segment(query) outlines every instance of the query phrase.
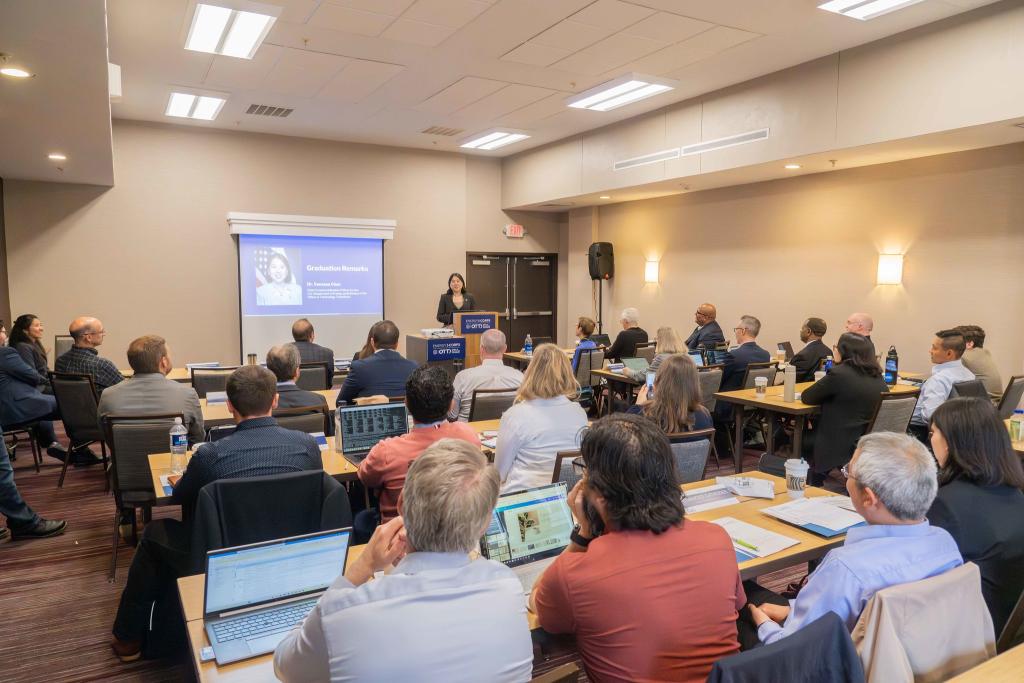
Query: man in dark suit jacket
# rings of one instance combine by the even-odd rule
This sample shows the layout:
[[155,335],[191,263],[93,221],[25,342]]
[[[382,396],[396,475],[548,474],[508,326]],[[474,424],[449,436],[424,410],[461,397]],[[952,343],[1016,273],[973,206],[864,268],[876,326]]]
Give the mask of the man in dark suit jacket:
[[700,348],[713,348],[715,345],[725,343],[725,337],[720,325],[716,322],[717,311],[715,306],[709,303],[702,303],[695,312],[695,321],[697,326],[685,342],[689,350],[694,351]]
[[[194,507],[200,490],[207,484],[221,479],[263,476],[310,470],[322,470],[321,454],[315,439],[308,434],[279,427],[271,415],[277,403],[276,379],[271,372],[259,366],[244,366],[232,372],[227,381],[227,406],[237,424],[237,429],[231,436],[197,447],[183,476],[169,478],[173,487],[172,502],[182,505],[183,511]],[[113,628],[113,650],[122,661],[132,661],[141,657],[141,645],[149,627],[152,605],[174,589],[175,579],[188,573],[191,567],[191,534],[188,526],[175,519],[160,519],[147,525],[132,562]]]
[[819,366],[821,359],[833,355],[831,349],[821,341],[828,329],[824,319],[813,317],[807,319],[801,328],[800,333],[801,342],[806,344],[804,348],[793,356],[789,363],[796,367],[796,382],[802,382],[813,381],[815,372]]
[[326,407],[326,400],[323,395],[297,387],[296,382],[301,373],[299,352],[294,345],[285,344],[272,347],[266,356],[266,366],[275,375],[277,382],[278,401],[277,408],[282,409],[319,406]]
[[333,350],[314,343],[315,333],[313,326],[308,319],[303,318],[296,321],[292,327],[292,333],[294,344],[300,355],[301,363],[327,363],[327,384],[329,388],[332,384],[335,365],[335,356]]
[[[726,354],[720,391],[729,391],[742,388],[747,366],[751,363],[768,362],[771,358],[770,353],[757,345],[756,340],[761,324],[755,316],[743,315],[734,331],[738,346],[732,349]],[[723,405],[722,401],[717,405]]]
[[376,323],[371,330],[371,344],[375,353],[367,358],[353,362],[339,394],[337,403],[350,402],[359,397],[382,395],[391,397],[404,395],[406,381],[418,364],[401,356],[396,350],[400,335],[399,330],[393,322],[387,320]]
[[34,437],[41,448],[45,448],[48,454],[62,461],[67,457],[67,450],[57,440],[51,420],[61,419],[54,396],[42,394],[37,387],[45,381],[36,371],[25,362],[16,349],[4,345],[0,350],[0,423],[7,427],[38,421],[37,426],[33,427]]

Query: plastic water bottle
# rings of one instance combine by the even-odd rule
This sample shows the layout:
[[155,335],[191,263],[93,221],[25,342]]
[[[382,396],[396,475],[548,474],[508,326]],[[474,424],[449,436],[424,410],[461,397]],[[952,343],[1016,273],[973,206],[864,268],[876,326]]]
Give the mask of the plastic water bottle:
[[795,402],[796,369],[795,366],[791,364],[786,364],[784,372],[784,402]]
[[524,346],[524,352],[526,356],[532,356],[533,350],[533,344],[531,335],[527,334],[525,339]]
[[1016,409],[1010,420],[1010,430],[1011,441],[1015,442],[1024,441],[1024,409]]
[[834,365],[834,358],[831,356],[827,356],[823,365],[822,369],[827,373],[831,371]]
[[184,472],[186,463],[186,453],[188,445],[188,433],[182,422],[182,418],[176,416],[175,423],[169,431],[171,458],[170,468],[173,475],[180,475]]
[[884,373],[884,380],[889,385],[896,385],[898,377],[899,356],[893,344],[888,351],[885,358]]

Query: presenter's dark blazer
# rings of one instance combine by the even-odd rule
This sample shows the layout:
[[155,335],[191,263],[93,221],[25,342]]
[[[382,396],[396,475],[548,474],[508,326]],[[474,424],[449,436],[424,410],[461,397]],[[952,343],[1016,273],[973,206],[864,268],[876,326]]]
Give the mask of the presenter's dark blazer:
[[815,372],[819,365],[821,359],[832,355],[832,350],[820,340],[814,340],[806,345],[803,349],[794,355],[789,363],[796,367],[796,381],[800,382],[813,381]]
[[351,402],[356,398],[376,395],[401,396],[405,395],[405,383],[409,376],[418,366],[416,362],[402,357],[397,351],[390,349],[382,349],[365,359],[353,362],[338,397],[338,406],[342,401]]
[[308,341],[293,342],[299,352],[301,363],[327,363],[327,384],[329,388],[332,385],[335,366],[335,356],[333,350]]
[[476,303],[473,295],[467,292],[463,294],[464,300],[462,308],[456,308],[454,304],[452,295],[446,293],[442,294],[439,300],[438,308],[436,318],[438,322],[444,325],[448,325],[453,324],[453,314],[455,313],[472,311],[476,309]]
[[56,412],[56,401],[54,397],[45,395],[38,390],[38,386],[43,382],[43,378],[21,358],[17,350],[9,347],[0,347],[0,423],[6,427],[42,419],[52,419]]
[[723,331],[717,321],[712,321],[700,328],[695,328],[693,332],[686,340],[686,344],[689,350],[697,350],[702,345],[707,348],[710,348],[717,344],[724,343],[725,339]]

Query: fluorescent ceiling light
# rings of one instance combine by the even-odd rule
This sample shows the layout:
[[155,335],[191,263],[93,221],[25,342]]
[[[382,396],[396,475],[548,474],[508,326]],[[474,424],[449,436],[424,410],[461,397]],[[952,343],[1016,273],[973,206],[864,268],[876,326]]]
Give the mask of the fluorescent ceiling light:
[[32,74],[23,69],[15,67],[5,67],[0,69],[0,74],[14,78],[28,78],[32,76]]
[[676,85],[674,81],[631,73],[597,86],[567,99],[566,103],[569,107],[599,111],[607,111],[674,89]]
[[48,153],[48,159],[55,161],[65,161],[67,158],[65,154],[59,153]]
[[[193,18],[184,47],[189,50],[218,54],[245,59],[251,59],[276,20],[276,15],[239,10],[220,6],[198,3]],[[272,12],[273,8],[267,9]]]
[[226,102],[226,98],[203,95],[198,95],[189,93],[171,92],[165,112],[167,116],[211,121],[215,119]]
[[817,6],[821,9],[864,21],[872,19],[897,10],[922,2],[924,0],[831,0]]
[[793,163],[789,163],[791,164],[787,164],[783,167],[787,170],[797,170],[801,168],[801,165]]
[[529,135],[521,132],[508,130],[497,130],[477,134],[466,139],[459,144],[462,148],[486,150],[493,150],[519,141],[530,137]]

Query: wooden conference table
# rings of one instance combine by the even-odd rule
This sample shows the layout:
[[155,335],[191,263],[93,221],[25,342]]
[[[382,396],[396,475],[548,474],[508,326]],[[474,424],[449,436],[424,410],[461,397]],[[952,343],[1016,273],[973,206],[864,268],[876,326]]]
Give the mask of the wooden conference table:
[[[524,372],[532,359],[532,356],[528,356],[521,350],[519,351],[509,352],[503,353],[503,361],[505,364]],[[570,357],[574,354],[575,349],[561,349]]]
[[[759,409],[769,413],[794,417],[794,427],[792,453],[797,454],[801,452],[803,432],[807,416],[820,412],[820,406],[807,405],[798,400],[791,402],[783,401],[784,386],[778,385],[767,387],[764,397],[759,397],[754,388],[720,392],[713,394],[717,401],[723,401],[741,408]],[[733,409],[735,427],[733,455],[736,473],[742,472],[743,421],[746,411]],[[911,393],[919,391],[919,387],[901,384],[897,384],[889,387],[890,393]],[[800,393],[813,384],[813,382],[796,383],[796,392]],[[769,429],[766,451],[773,452],[772,430]]]
[[[191,375],[188,368],[180,367],[182,368],[175,367],[170,371],[166,377],[171,380],[183,383],[191,383]],[[120,369],[119,372],[126,378],[133,377],[134,371],[130,369]]]
[[[775,500],[739,497],[739,504],[686,515],[688,519],[709,521],[724,517],[732,517],[787,536],[798,541],[798,544],[766,558],[756,558],[739,564],[741,577],[745,580],[780,569],[823,557],[831,549],[842,545],[845,535],[826,539],[760,513],[760,509],[789,501],[784,479],[757,472],[746,476],[774,481]],[[205,576],[200,574],[178,579],[178,588],[187,629],[192,658],[198,680],[202,683],[222,682],[269,683],[276,681],[273,670],[273,655],[269,654],[221,667],[216,666],[215,661],[201,662],[198,655],[209,644],[203,622]],[[836,495],[822,489],[808,487],[806,492],[809,497]],[[714,484],[714,479],[683,485],[683,491]],[[353,546],[349,551],[347,563],[354,561],[366,546]],[[539,625],[532,611],[528,616],[530,628],[537,629]],[[471,423],[482,427],[484,423]]]
[[1019,645],[949,680],[949,683],[1002,683],[1019,682],[1024,674],[1024,645]]

